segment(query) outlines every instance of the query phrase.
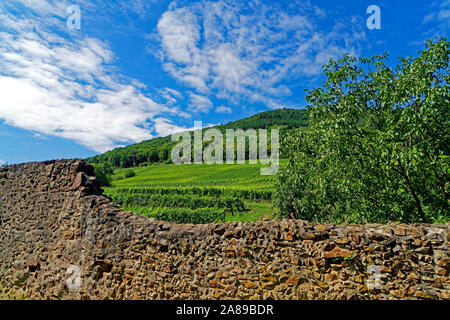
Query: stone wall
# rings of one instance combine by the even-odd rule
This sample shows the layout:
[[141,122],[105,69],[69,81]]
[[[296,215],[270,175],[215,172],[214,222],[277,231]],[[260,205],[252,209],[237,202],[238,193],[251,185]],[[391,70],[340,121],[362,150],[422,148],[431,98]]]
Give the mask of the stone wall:
[[450,299],[449,225],[351,225],[341,226],[314,223],[298,220],[264,221],[253,223],[227,223],[200,225],[181,225],[158,221],[122,211],[107,198],[101,195],[101,190],[93,175],[93,168],[81,160],[61,160],[0,167],[0,295],[15,298],[48,299],[327,299]]

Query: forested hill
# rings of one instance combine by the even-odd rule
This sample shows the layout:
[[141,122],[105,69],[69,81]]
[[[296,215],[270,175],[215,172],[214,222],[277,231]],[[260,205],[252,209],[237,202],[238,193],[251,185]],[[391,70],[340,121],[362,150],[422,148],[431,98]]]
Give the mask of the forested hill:
[[[176,143],[171,141],[171,136],[161,137],[148,140],[135,144],[115,149],[99,155],[85,159],[91,163],[101,163],[116,168],[124,168],[142,166],[146,166],[155,163],[171,162],[170,156],[171,150]],[[259,113],[252,116],[222,125],[213,127],[225,132],[226,129],[241,129],[246,130],[251,128],[256,129],[263,129],[280,128],[280,140],[287,131],[301,127],[306,127],[309,120],[308,111],[304,109],[293,109],[283,108]],[[283,153],[281,145],[281,154]]]
[[215,127],[219,129],[237,129],[239,128],[244,130],[252,128],[255,129],[266,128],[268,129],[275,126],[282,128],[287,128],[289,129],[307,126],[309,115],[307,109],[292,109],[282,108],[284,109],[279,109],[258,113],[252,116],[222,125]]

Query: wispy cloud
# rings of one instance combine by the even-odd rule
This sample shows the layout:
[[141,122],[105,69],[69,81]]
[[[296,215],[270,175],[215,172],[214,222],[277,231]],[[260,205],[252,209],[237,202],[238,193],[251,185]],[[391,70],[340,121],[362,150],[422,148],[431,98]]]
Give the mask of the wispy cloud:
[[[100,153],[116,146],[120,143],[136,142],[154,137],[151,132],[158,134],[167,133],[170,127],[161,125],[170,121],[161,117],[162,114],[175,114],[179,112],[177,108],[159,104],[142,92],[143,85],[116,72],[111,65],[116,57],[106,44],[95,38],[83,37],[65,28],[65,10],[70,3],[66,1],[41,0],[37,1],[29,0],[11,1],[7,0],[0,2],[0,53],[0,119],[4,119],[6,124],[43,134],[71,139]],[[21,14],[15,14],[20,10]]]
[[163,118],[156,118],[152,121],[154,121],[154,128],[156,132],[158,132],[159,137],[160,136],[166,136],[171,134],[188,130],[193,130],[193,127],[187,127],[179,126],[175,124],[170,120]]
[[231,114],[232,112],[232,108],[224,106],[220,106],[215,109],[215,112],[220,113],[226,113]]
[[422,22],[429,28],[425,33],[428,38],[438,36],[443,36],[448,35],[450,28],[450,0],[445,0],[443,1],[433,1],[430,5],[430,12],[425,15]]
[[320,75],[322,65],[332,57],[340,56],[347,52],[357,54],[359,41],[364,38],[364,32],[354,32],[338,22],[329,31],[317,28],[317,20],[327,16],[324,11],[305,2],[294,2],[291,8],[282,8],[273,3],[269,6],[258,1],[240,2],[222,0],[191,3],[185,6],[179,6],[174,2],[159,20],[157,28],[162,51],[161,56],[165,69],[179,81],[194,89],[196,93],[228,100],[236,104],[245,99],[252,102],[261,102],[274,107],[278,98],[290,96],[291,90],[282,82],[289,80]]
[[200,95],[190,92],[189,95],[190,102],[189,109],[190,110],[197,113],[200,112],[208,112],[213,106],[213,104],[211,100],[205,96]]

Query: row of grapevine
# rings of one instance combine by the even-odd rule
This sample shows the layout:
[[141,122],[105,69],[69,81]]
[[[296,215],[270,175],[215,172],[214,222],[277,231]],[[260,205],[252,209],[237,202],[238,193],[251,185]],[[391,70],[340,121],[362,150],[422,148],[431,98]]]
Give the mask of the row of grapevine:
[[189,195],[203,197],[229,197],[250,200],[271,200],[272,196],[272,192],[270,191],[250,190],[232,189],[226,189],[207,187],[197,188],[199,187],[185,188],[177,188],[155,187],[117,187],[109,189],[110,196],[123,193],[130,194],[141,194],[178,195]]
[[161,220],[179,223],[183,223],[200,224],[223,221],[225,217],[225,209],[209,208],[190,209],[186,208],[175,208],[157,207],[159,208],[136,206],[132,207],[126,207],[123,209],[148,217],[152,217],[158,220]]
[[245,211],[244,203],[240,198],[224,197],[204,197],[188,195],[170,194],[150,194],[140,193],[142,194],[131,193],[124,191],[117,192],[113,192],[110,196],[116,204],[126,206],[146,206],[155,207],[184,208],[194,209],[199,208],[215,208],[226,209],[231,212],[240,211]]

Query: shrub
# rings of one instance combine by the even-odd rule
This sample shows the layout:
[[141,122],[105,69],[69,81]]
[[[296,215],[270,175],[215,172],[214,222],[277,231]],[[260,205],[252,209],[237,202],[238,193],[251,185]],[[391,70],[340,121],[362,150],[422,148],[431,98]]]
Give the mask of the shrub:
[[126,170],[124,174],[125,178],[130,178],[135,176],[136,175],[134,171],[130,169],[129,169],[127,170]]
[[143,162],[138,165],[140,167],[146,167],[151,165],[151,163],[149,162]]

